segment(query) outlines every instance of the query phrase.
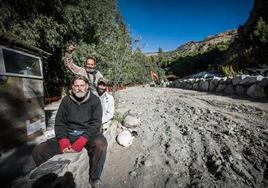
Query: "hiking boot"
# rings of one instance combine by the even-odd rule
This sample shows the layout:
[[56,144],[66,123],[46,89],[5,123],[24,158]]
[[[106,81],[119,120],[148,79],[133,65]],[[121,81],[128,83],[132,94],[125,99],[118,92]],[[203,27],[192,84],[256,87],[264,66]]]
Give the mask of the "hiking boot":
[[92,188],[101,188],[102,187],[102,183],[101,180],[98,179],[91,182],[91,184]]

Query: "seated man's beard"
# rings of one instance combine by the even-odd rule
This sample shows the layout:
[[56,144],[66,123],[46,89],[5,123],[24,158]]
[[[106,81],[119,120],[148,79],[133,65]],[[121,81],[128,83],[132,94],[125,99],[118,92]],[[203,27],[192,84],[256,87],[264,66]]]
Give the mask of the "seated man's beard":
[[77,92],[73,90],[72,92],[74,96],[78,99],[83,99],[86,95],[88,92],[86,91],[77,91]]

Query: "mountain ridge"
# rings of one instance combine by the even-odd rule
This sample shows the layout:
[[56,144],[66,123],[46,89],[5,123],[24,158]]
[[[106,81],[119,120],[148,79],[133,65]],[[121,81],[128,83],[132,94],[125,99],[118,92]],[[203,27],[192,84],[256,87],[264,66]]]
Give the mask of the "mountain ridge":
[[[203,52],[208,50],[210,48],[208,47],[213,47],[213,45],[216,45],[222,43],[227,43],[232,42],[237,35],[237,30],[235,29],[230,29],[232,30],[227,30],[223,32],[221,32],[217,34],[211,35],[206,36],[203,40],[197,41],[192,40],[182,44],[174,50],[163,52],[164,54],[168,54],[176,52],[193,52],[197,50]],[[158,56],[159,54],[159,52],[145,52],[147,53],[143,53],[147,56]]]

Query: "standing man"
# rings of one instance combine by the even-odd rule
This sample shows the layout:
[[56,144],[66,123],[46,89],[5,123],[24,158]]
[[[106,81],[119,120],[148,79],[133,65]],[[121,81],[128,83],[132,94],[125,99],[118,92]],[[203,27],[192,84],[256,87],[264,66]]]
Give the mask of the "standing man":
[[48,140],[36,146],[33,151],[33,158],[37,166],[43,163],[55,155],[60,154],[76,152],[80,152],[83,148],[87,149],[90,160],[89,161],[90,166],[89,173],[90,181],[93,187],[97,187],[101,186],[100,178],[106,158],[107,142],[101,131],[102,119],[102,109],[100,99],[90,92],[87,78],[81,76],[77,76],[71,81],[72,89],[70,94],[64,97],[57,112],[55,123],[55,129],[56,137]]
[[65,52],[64,60],[65,66],[72,72],[77,75],[81,75],[84,76],[89,79],[90,83],[90,88],[92,92],[96,95],[97,95],[97,84],[99,79],[103,77],[103,75],[97,70],[96,69],[96,59],[91,56],[88,56],[84,66],[84,68],[78,66],[74,64],[72,57],[72,54],[75,49],[76,48],[72,45],[71,44],[68,48],[66,54]]
[[100,78],[98,82],[97,92],[98,90],[99,97],[101,101],[103,113],[102,118],[102,131],[104,131],[108,129],[110,125],[111,121],[112,117],[113,118],[115,110],[114,101],[114,100],[113,96],[108,93],[107,90],[107,82],[104,78]]

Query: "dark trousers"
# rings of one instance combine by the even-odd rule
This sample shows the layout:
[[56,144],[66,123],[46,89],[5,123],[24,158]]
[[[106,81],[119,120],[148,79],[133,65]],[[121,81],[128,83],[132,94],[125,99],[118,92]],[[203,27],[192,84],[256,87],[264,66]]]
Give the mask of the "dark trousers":
[[[99,179],[100,179],[101,174],[103,169],[106,157],[107,149],[107,143],[106,139],[102,134],[98,134],[92,139],[87,143],[85,147],[88,153],[90,166],[89,173],[90,180],[93,181]],[[55,138],[53,138],[36,146],[33,151],[32,154],[33,159],[36,165],[38,166],[54,156],[58,154],[62,154],[60,150],[59,144]],[[71,142],[76,139],[69,139],[71,140]]]

